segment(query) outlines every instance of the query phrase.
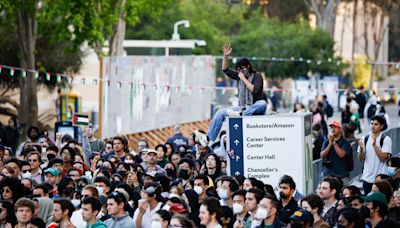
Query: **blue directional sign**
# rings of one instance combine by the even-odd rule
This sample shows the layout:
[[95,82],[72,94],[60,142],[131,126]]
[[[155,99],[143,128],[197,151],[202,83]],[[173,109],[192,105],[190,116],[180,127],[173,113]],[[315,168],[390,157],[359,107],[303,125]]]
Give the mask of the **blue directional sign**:
[[229,141],[230,149],[234,152],[233,156],[230,156],[230,167],[231,175],[234,176],[240,175],[244,175],[243,158],[243,127],[242,118],[229,118],[228,122],[229,124]]

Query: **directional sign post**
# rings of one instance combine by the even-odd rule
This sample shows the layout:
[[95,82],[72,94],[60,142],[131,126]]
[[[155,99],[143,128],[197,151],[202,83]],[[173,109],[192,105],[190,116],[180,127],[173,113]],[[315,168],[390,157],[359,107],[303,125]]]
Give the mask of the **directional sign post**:
[[292,176],[296,183],[298,190],[305,194],[312,192],[312,165],[311,132],[311,113],[304,113],[302,114],[279,114],[268,116],[247,116],[228,119],[228,149],[230,152],[229,170],[231,175],[243,175],[246,177],[254,177],[261,180],[265,183],[277,188],[280,177],[286,174]]

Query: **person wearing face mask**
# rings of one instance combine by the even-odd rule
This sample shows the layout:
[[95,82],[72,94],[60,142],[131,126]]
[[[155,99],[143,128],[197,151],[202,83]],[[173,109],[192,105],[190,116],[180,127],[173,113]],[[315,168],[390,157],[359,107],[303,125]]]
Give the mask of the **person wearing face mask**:
[[198,131],[195,131],[196,139],[204,146],[211,144],[216,140],[226,116],[237,116],[241,115],[245,116],[258,115],[263,115],[267,108],[267,102],[262,98],[263,86],[263,79],[262,75],[254,70],[249,60],[245,58],[238,61],[236,65],[236,69],[234,70],[228,68],[228,58],[233,49],[229,45],[225,45],[223,49],[223,54],[222,71],[230,78],[237,81],[238,83],[239,107],[232,107],[220,109],[213,118],[209,127],[207,135],[202,134]]
[[246,195],[247,191],[239,189],[240,190],[235,191],[232,196],[233,200],[232,211],[233,209],[234,219],[232,220],[237,221],[238,219],[239,223],[244,223],[244,221],[246,221],[250,215],[248,212],[246,206],[245,208],[245,203]]
[[290,222],[290,217],[298,208],[297,203],[298,202],[294,199],[293,194],[296,188],[296,185],[293,179],[287,176],[283,176],[280,181],[279,183],[280,193],[279,191],[280,200],[282,207],[281,211],[279,213],[279,218],[282,222],[286,224]]
[[388,213],[388,202],[384,194],[379,192],[374,192],[362,198],[365,202],[365,204],[370,211],[370,215],[369,219],[372,228],[385,227],[397,227],[396,223],[390,219],[386,218],[386,217]]
[[194,164],[193,160],[186,158],[184,158],[180,160],[178,164],[178,177],[174,182],[181,184],[184,189],[190,188],[192,187],[190,181],[192,181],[194,173]]
[[151,228],[168,228],[169,224],[169,222],[171,219],[171,213],[165,210],[158,210],[153,216],[151,222]]
[[163,203],[160,202],[161,198],[160,196],[161,194],[161,188],[159,184],[155,182],[150,182],[152,183],[145,184],[141,193],[142,195],[142,200],[139,201],[139,205],[137,210],[135,212],[133,218],[134,221],[136,221],[136,226],[138,227],[147,228],[151,228],[151,220],[153,216],[157,211],[161,209]]
[[284,226],[282,222],[279,220],[278,215],[281,206],[279,201],[275,198],[275,196],[267,194],[260,202],[256,214],[257,219],[261,220],[261,225],[256,227],[258,228],[262,228],[266,227],[271,228],[280,228]]
[[256,226],[261,224],[260,220],[257,219],[256,214],[256,210],[257,212],[259,202],[262,200],[265,194],[264,192],[258,189],[253,188],[249,190],[246,194],[245,207],[247,209],[251,216],[248,217],[245,221],[243,220],[239,220],[237,219],[234,224],[234,228],[241,228],[243,227],[248,228]]
[[109,192],[111,187],[111,183],[110,182],[106,177],[103,177],[99,176],[101,177],[96,177],[96,178],[93,183],[98,191],[99,195],[107,195]]
[[234,192],[239,189],[239,185],[238,184],[232,177],[231,177],[226,176],[222,177],[220,181],[221,181],[220,187],[217,188],[217,192],[220,199],[220,202],[221,206],[227,206],[232,207],[233,203],[232,196],[233,192]]
[[366,227],[365,223],[363,219],[356,209],[352,208],[344,208],[339,212],[338,223],[337,227],[340,228],[358,228],[358,227],[362,228]]
[[390,179],[393,184],[393,188],[397,190],[400,186],[400,157],[391,157],[388,161],[387,163],[388,167],[387,175],[390,176]]

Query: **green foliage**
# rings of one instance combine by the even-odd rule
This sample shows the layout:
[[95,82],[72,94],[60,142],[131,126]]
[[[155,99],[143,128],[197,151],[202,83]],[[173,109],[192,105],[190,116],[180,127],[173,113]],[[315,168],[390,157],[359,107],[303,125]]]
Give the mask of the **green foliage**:
[[[248,56],[286,58],[294,57],[314,60],[311,64],[296,62],[276,62],[254,61],[255,69],[264,72],[271,77],[305,76],[308,72],[319,73],[323,75],[340,74],[345,65],[341,63],[338,67],[336,62],[342,60],[334,57],[334,42],[329,34],[318,29],[314,31],[302,17],[295,22],[290,24],[274,19],[264,17],[260,10],[255,10],[244,4],[237,4],[227,5],[225,0],[178,0],[173,2],[156,18],[152,18],[144,14],[140,21],[137,25],[128,28],[126,38],[131,39],[170,40],[174,23],[179,20],[185,19],[190,20],[190,28],[180,28],[181,39],[204,39],[207,43],[207,47],[198,47],[194,50],[195,54],[221,55],[222,46],[226,43],[231,43],[233,48],[233,56]],[[288,10],[276,14],[277,17],[282,16]],[[315,64],[319,60],[325,60],[319,65]],[[292,11],[301,13],[303,8]],[[326,62],[330,57],[333,62]]]

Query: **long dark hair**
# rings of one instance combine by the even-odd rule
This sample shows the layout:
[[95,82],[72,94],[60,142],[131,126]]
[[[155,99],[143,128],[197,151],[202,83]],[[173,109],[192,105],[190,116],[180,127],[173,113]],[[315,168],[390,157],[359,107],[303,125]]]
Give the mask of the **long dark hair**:
[[14,208],[13,204],[7,201],[2,200],[1,199],[0,204],[7,212],[7,215],[5,219],[6,219],[6,223],[11,223],[12,227],[13,226],[17,224],[16,216],[15,215]]

